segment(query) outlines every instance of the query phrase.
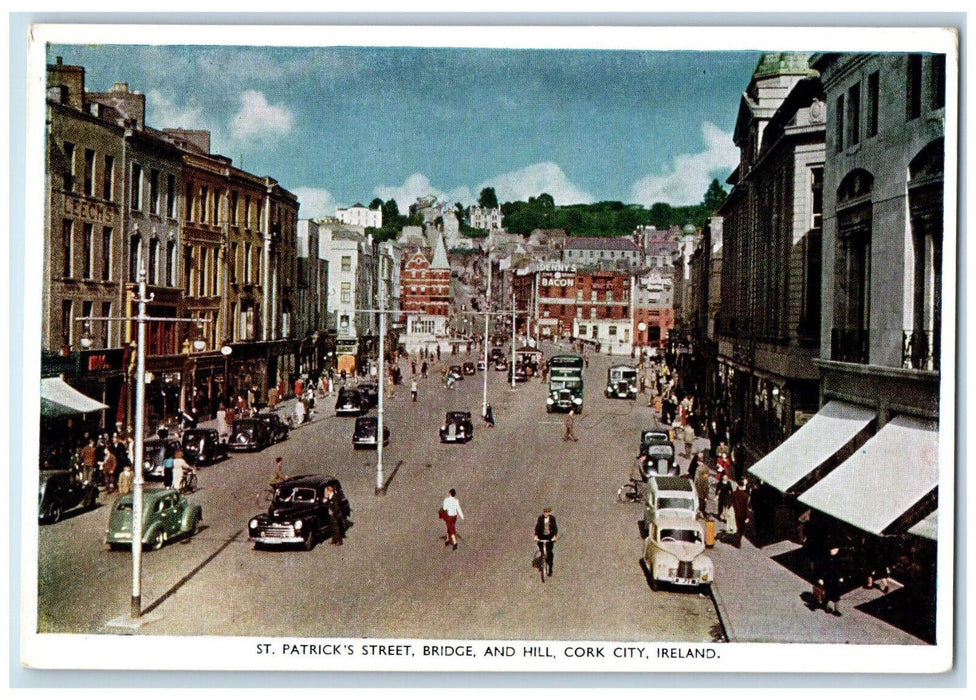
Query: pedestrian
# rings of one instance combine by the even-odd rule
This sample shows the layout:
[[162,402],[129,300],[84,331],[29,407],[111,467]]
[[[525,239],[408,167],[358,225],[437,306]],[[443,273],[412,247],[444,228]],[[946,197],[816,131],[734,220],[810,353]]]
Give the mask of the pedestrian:
[[826,612],[838,617],[842,615],[839,609],[839,601],[845,581],[840,560],[840,550],[837,546],[829,550],[827,555],[821,563],[819,576],[817,583],[823,591],[823,608]]
[[425,361],[423,361],[421,367],[421,373],[423,378],[427,378],[428,374],[428,363]]
[[[114,492],[116,483],[115,478],[117,467],[117,459],[116,455],[112,450],[108,450],[104,461],[101,467],[104,480],[105,490],[108,494]],[[131,473],[131,466],[127,464],[122,469],[129,468]]]
[[132,469],[130,465],[126,465],[119,476],[118,483],[118,494],[123,495],[128,494],[132,492],[132,487],[134,476]]
[[306,409],[303,398],[299,395],[296,399],[293,410],[293,422],[295,426],[299,426],[305,421]]
[[283,458],[279,456],[275,458],[274,467],[269,483],[272,488],[276,487],[287,478],[283,471]]
[[230,429],[228,421],[228,411],[225,404],[221,403],[216,415],[218,437],[222,441],[228,440],[230,436]]
[[565,431],[563,441],[579,441],[574,431],[574,422],[573,413],[571,410],[567,415],[565,423]]
[[177,450],[174,456],[173,463],[173,482],[177,490],[181,490],[184,473],[189,471],[191,468],[184,458],[184,454],[182,450]]
[[740,549],[745,527],[750,521],[749,494],[746,487],[746,481],[744,478],[737,486],[733,492],[731,498],[731,504],[734,515],[736,527],[736,531],[734,535],[734,546]]
[[457,550],[457,541],[456,524],[458,517],[464,520],[464,515],[457,497],[456,490],[452,488],[443,502],[441,507],[442,517],[446,524],[447,534],[445,538],[445,546],[452,545],[453,549]]
[[163,472],[164,475],[163,482],[164,487],[169,488],[173,488],[174,459],[174,455],[167,454],[164,446],[161,446],[159,451],[162,456]]
[[416,360],[411,360],[411,365],[412,375],[416,375],[417,373],[417,365]]
[[332,537],[331,544],[339,546],[343,545],[343,540],[346,529],[346,525],[345,514],[332,486],[326,486],[324,491],[325,497],[325,502],[330,521],[330,528]]
[[493,428],[495,423],[494,420],[492,408],[490,404],[487,404],[485,411],[484,420],[488,428]]
[[411,380],[411,398],[414,403],[417,399],[418,389],[418,385],[416,379]]
[[707,504],[710,488],[709,471],[705,465],[701,464],[695,473],[694,478],[694,485],[699,501],[699,512],[703,517],[707,516]]
[[717,508],[719,516],[725,524],[726,532],[730,535],[735,535],[735,524],[734,513],[732,510],[731,499],[733,491],[733,487],[728,474],[722,474],[716,486],[717,504]]
[[82,448],[80,455],[80,462],[82,481],[89,483],[93,483],[97,457],[97,453],[94,440],[89,440],[86,445]]
[[705,458],[704,451],[700,450],[690,460],[687,477],[694,481],[698,470],[703,468],[707,473],[707,468],[705,464]]
[[538,518],[535,527],[534,536],[541,553],[541,565],[545,565],[547,575],[551,577],[553,573],[554,543],[558,536],[558,529],[556,520],[552,514],[551,508],[546,507]]
[[691,422],[687,422],[682,429],[682,435],[686,456],[691,454],[696,436],[693,424]]

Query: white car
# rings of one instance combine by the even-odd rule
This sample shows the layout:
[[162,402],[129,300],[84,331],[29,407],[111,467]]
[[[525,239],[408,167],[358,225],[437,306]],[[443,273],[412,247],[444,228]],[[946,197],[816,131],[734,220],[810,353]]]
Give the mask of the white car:
[[678,586],[708,588],[714,580],[714,566],[710,557],[705,554],[705,543],[704,530],[700,521],[683,517],[660,516],[651,522],[645,543],[643,560],[651,582],[652,589],[657,590],[659,582],[664,582]]
[[647,536],[651,523],[656,519],[661,517],[694,519],[698,516],[699,502],[692,480],[685,477],[651,475],[648,479],[647,497],[643,518],[639,525],[643,535]]

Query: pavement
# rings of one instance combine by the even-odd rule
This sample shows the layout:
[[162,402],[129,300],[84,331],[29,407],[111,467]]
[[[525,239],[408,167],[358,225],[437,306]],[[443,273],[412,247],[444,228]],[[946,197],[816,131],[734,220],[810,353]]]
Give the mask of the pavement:
[[[926,645],[926,641],[903,628],[911,627],[904,622],[918,616],[911,599],[897,582],[893,582],[887,595],[876,589],[854,588],[841,597],[839,608],[842,614],[837,616],[809,606],[811,583],[793,569],[802,569],[802,547],[787,539],[757,546],[748,530],[739,549],[724,540],[724,526],[716,516],[717,504],[713,494],[706,510],[716,526],[716,543],[706,551],[715,563],[716,579],[712,587],[712,596],[728,641],[739,643],[803,643],[903,645]],[[331,409],[332,396],[318,399],[318,410],[310,422],[315,422]],[[684,454],[684,444],[676,440],[677,460],[684,474],[690,458]],[[278,410],[282,416],[291,415],[294,398],[280,403]],[[449,356],[440,363],[432,361],[430,375],[437,378],[441,364],[451,364]],[[699,437],[692,450],[708,449],[709,442]],[[409,384],[396,387],[396,393],[409,395]],[[202,421],[200,427],[215,427],[215,421]]]

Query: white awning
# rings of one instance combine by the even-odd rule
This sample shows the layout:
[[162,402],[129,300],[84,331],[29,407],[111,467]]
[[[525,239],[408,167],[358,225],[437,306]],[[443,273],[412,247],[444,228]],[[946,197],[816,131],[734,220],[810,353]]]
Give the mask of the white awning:
[[875,416],[874,410],[835,400],[828,403],[783,443],[748,469],[749,473],[784,493],[820,466],[865,428]]
[[935,489],[938,483],[938,425],[934,422],[898,415],[888,423],[858,451],[815,485],[800,496],[799,502],[871,533],[879,534]]
[[935,541],[937,540],[937,531],[938,511],[937,509],[907,531],[911,534]]
[[73,388],[59,377],[41,378],[41,415],[47,417],[60,417],[87,413],[108,408],[108,406],[92,399]]

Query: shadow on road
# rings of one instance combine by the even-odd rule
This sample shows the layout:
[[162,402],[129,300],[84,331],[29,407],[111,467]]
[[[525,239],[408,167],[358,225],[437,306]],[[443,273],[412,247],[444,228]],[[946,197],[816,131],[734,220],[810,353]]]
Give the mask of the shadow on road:
[[176,583],[167,591],[149,605],[143,612],[144,615],[150,613],[171,597],[205,567],[219,555],[232,543],[236,541],[239,535],[243,533],[243,529],[236,532],[232,535],[216,550]]

